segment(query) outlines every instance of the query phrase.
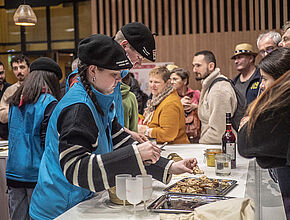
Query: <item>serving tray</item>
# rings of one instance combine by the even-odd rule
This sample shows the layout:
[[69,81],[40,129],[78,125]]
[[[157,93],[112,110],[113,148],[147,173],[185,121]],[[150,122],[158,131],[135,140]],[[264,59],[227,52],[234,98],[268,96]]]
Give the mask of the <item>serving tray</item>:
[[166,194],[161,196],[149,205],[148,208],[151,211],[161,213],[190,213],[196,208],[203,205],[218,201],[225,200],[232,198],[232,197],[217,196],[203,195],[196,195],[182,194],[172,193],[168,193]]
[[[237,185],[237,181],[235,180],[219,179],[208,178],[204,176],[200,178],[191,177],[185,178],[175,183],[164,189],[167,192],[179,194],[179,193],[184,194],[193,195],[191,194],[212,195],[216,195],[223,196],[227,194],[230,191]],[[211,184],[212,181],[215,184]],[[210,186],[213,185],[215,186]]]

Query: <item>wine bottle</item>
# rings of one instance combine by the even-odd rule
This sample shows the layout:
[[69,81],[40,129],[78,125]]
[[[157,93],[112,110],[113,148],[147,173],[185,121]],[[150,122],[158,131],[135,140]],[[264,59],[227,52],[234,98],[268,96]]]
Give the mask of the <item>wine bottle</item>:
[[236,168],[236,138],[233,132],[232,131],[231,117],[231,113],[226,113],[226,130],[223,136],[222,137],[222,149],[223,153],[230,155],[231,159],[231,168]]

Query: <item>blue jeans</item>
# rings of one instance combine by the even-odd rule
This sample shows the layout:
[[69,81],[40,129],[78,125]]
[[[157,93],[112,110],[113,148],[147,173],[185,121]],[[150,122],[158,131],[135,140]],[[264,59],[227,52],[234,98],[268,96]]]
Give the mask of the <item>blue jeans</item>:
[[8,196],[9,212],[11,220],[28,220],[30,219],[29,214],[29,207],[33,190],[35,188],[20,188],[8,187]]
[[281,168],[275,168],[275,170],[277,174],[279,187],[281,192],[284,206],[285,212],[288,220],[289,218],[290,220],[290,167],[285,167]]

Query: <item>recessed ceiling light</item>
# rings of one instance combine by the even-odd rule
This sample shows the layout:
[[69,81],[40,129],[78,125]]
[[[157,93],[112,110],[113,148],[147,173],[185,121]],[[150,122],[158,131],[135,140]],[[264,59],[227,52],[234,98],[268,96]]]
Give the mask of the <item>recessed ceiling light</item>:
[[10,35],[20,35],[20,32],[9,32]]
[[64,30],[67,32],[73,32],[74,30],[74,28],[68,28]]

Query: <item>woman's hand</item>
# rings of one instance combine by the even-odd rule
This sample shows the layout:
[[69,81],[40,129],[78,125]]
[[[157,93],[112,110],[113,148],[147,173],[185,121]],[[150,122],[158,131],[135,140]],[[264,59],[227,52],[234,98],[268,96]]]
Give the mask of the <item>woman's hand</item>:
[[138,133],[141,134],[145,134],[145,132],[148,127],[147,125],[138,125]]
[[185,111],[188,112],[189,112],[197,108],[198,106],[197,104],[193,103],[191,103],[191,98],[187,96],[184,96],[181,100],[181,102]]
[[191,158],[187,159],[184,159],[180,161],[176,162],[173,163],[169,169],[169,173],[172,174],[181,174],[187,172],[192,174],[193,172],[193,168],[197,165],[197,161],[196,158]]
[[246,116],[242,118],[240,122],[240,124],[238,130],[238,131],[248,122],[249,118],[249,116]]
[[137,145],[139,153],[140,153],[142,160],[143,161],[150,160],[150,163],[153,164],[157,162],[159,160],[161,152],[161,149],[155,145],[153,144],[149,141],[148,141],[141,144]]

